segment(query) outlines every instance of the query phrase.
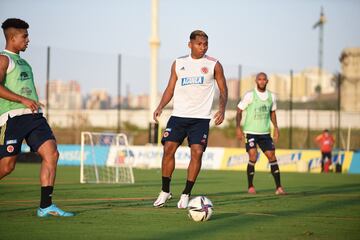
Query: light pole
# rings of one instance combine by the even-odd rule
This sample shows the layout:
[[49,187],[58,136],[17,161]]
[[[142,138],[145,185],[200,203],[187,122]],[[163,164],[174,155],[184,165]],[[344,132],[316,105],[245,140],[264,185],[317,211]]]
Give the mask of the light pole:
[[319,37],[318,56],[318,83],[315,89],[317,94],[320,94],[321,92],[322,73],[323,65],[323,49],[324,29],[324,25],[326,21],[325,16],[323,11],[323,7],[321,7],[321,11],[319,20],[314,24],[313,29],[319,28]]
[[117,97],[118,101],[117,108],[117,133],[120,133],[121,131],[121,54],[118,54],[118,70],[117,81],[118,79],[117,88]]
[[290,93],[289,110],[289,149],[292,149],[292,133],[293,127],[292,123],[293,123],[292,119],[293,103],[293,70],[290,70]]
[[50,99],[49,95],[50,89],[50,46],[48,46],[47,49],[47,60],[46,77],[46,117],[48,122],[50,123],[50,113],[49,115],[50,107],[50,103],[49,99]]
[[149,117],[149,143],[157,143],[157,139],[158,125],[153,119],[153,115],[152,114],[156,107],[157,99],[157,89],[158,67],[158,50],[160,45],[160,41],[158,35],[158,0],[152,0],[151,13],[151,36],[150,40],[151,58],[151,69],[150,86]]

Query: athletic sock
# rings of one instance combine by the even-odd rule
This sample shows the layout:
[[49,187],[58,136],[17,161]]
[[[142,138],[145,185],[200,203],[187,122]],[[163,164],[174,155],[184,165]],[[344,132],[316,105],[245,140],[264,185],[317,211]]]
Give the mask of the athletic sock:
[[181,193],[184,194],[190,195],[190,194],[195,182],[187,180],[185,188],[183,192]]
[[171,179],[170,177],[166,177],[162,176],[162,191],[165,192],[169,193],[170,191],[170,183]]
[[253,187],[253,180],[255,172],[255,163],[254,163],[250,161],[249,160],[247,167],[247,172],[248,184],[248,188]]
[[276,188],[281,187],[280,178],[280,173],[278,164],[276,160],[274,162],[270,162],[271,172],[274,178],[276,186]]
[[46,187],[41,187],[41,195],[40,208],[46,208],[52,205],[52,200],[53,186],[44,186]]

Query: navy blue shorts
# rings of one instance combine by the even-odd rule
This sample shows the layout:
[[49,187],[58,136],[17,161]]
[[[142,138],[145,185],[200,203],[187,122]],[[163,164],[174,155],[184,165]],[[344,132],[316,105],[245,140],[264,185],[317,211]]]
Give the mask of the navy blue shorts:
[[210,119],[186,118],[171,116],[168,122],[162,138],[162,145],[167,141],[177,142],[181,145],[184,139],[187,137],[189,147],[193,144],[201,144],[203,147],[204,152],[207,146],[209,129],[209,125]]
[[328,158],[331,162],[332,160],[332,152],[321,152],[322,156],[321,158],[321,162],[325,162],[326,158]]
[[274,151],[275,149],[275,147],[272,139],[270,135],[271,134],[264,134],[260,135],[252,134],[246,134],[246,144],[245,144],[247,153],[250,149],[258,147],[257,146],[257,145],[260,147],[263,152],[268,151]]
[[24,139],[25,139],[30,148],[32,152],[37,152],[38,148],[46,141],[52,139],[56,140],[52,131],[46,120],[40,112],[36,114],[27,114],[11,118],[9,117],[5,125],[0,128],[0,159],[7,156],[13,156],[19,154],[21,150],[21,146]]

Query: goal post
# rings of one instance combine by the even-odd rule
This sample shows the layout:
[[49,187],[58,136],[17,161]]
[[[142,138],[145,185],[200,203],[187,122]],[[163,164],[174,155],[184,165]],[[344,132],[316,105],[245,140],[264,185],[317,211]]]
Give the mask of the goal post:
[[90,132],[81,132],[81,141],[80,164],[80,183],[117,183],[121,184],[126,183],[134,183],[134,176],[132,166],[134,159],[133,155],[129,148],[128,140],[126,135],[122,133],[112,133]]

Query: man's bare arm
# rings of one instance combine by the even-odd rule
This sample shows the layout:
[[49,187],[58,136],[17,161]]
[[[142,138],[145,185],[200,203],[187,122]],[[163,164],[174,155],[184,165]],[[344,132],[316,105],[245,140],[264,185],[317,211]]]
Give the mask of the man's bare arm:
[[155,110],[153,114],[153,119],[157,122],[158,122],[158,118],[161,114],[162,113],[162,109],[169,103],[173,96],[176,83],[177,79],[177,77],[175,69],[175,63],[174,61],[171,68],[171,72],[168,84],[163,94],[160,102],[158,106]]
[[216,79],[220,94],[219,97],[219,108],[218,112],[214,115],[216,125],[220,125],[224,120],[225,116],[225,110],[228,98],[228,91],[224,74],[223,68],[220,62],[217,62],[214,69],[215,73],[214,74]]
[[271,111],[270,114],[270,118],[274,128],[274,133],[273,138],[276,144],[277,140],[278,142],[279,136],[279,131],[277,123],[276,113],[275,111]]

